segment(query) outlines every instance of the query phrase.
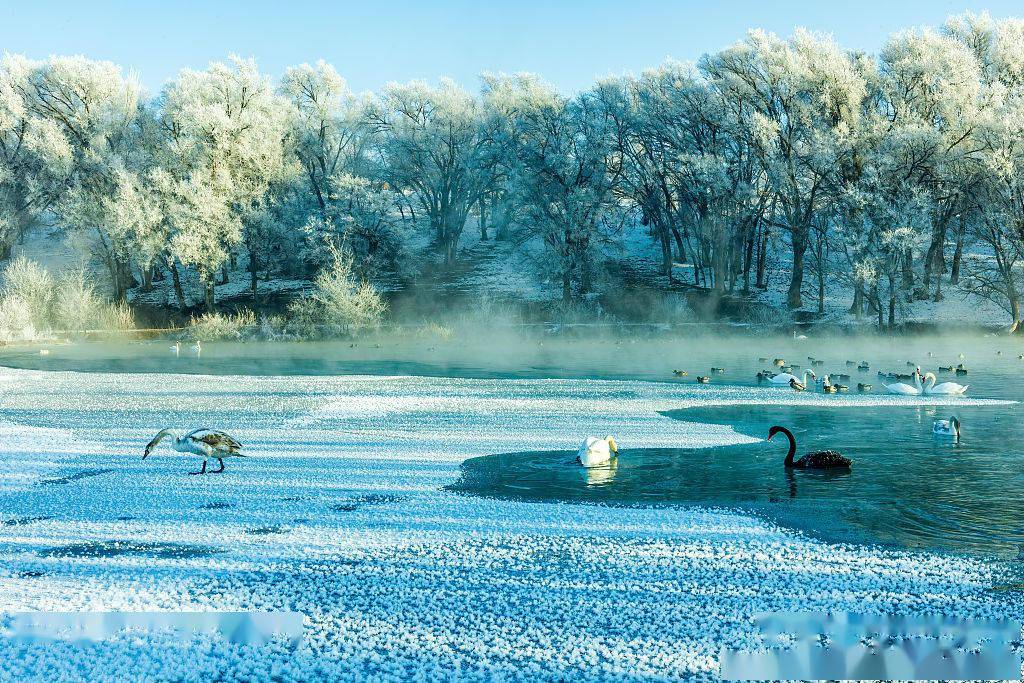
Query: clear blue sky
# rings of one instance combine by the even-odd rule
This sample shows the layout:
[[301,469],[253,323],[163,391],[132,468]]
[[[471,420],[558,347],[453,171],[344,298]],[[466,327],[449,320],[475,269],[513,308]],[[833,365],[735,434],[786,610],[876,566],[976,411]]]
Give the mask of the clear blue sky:
[[832,33],[844,47],[876,50],[890,33],[904,28],[940,24],[948,15],[988,9],[994,17],[1024,16],[1024,3],[1001,0],[985,2],[862,0],[842,5],[827,0],[780,2],[660,0],[491,0],[279,1],[252,0],[164,1],[68,0],[0,0],[0,49],[39,58],[54,54],[79,54],[112,61],[137,71],[148,90],[155,91],[182,67],[200,68],[231,53],[256,58],[262,70],[276,77],[289,65],[325,58],[358,90],[372,90],[391,80],[435,79],[446,74],[475,91],[483,71],[533,71],[567,92],[588,86],[598,76],[639,71],[671,57],[688,61],[731,44],[754,26],[788,36],[796,26]]

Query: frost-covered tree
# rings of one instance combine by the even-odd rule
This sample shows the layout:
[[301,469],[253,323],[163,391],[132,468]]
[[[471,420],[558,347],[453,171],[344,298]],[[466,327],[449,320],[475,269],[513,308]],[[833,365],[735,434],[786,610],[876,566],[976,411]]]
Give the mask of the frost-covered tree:
[[259,221],[270,184],[287,172],[285,141],[291,112],[287,101],[273,90],[268,78],[261,75],[253,61],[232,57],[229,64],[214,63],[205,71],[184,70],[165,88],[160,105],[160,117],[168,151],[165,170],[174,178],[173,194],[176,198],[170,251],[180,263],[197,270],[203,284],[205,306],[211,312],[214,307],[214,288],[216,274],[244,240],[247,221]]
[[455,260],[459,242],[471,210],[484,196],[493,181],[500,156],[496,148],[492,120],[482,116],[479,101],[449,79],[443,79],[435,89],[423,82],[388,85],[367,115],[378,138],[382,173],[390,186],[411,196],[413,205],[426,220],[447,265]]
[[136,138],[141,89],[132,77],[125,77],[119,67],[109,62],[92,61],[82,57],[52,57],[40,62],[20,61],[18,67],[22,74],[14,86],[26,109],[40,124],[50,139],[48,148],[61,151],[55,169],[65,177],[58,197],[52,208],[64,228],[77,230],[92,236],[91,241],[95,254],[108,269],[115,297],[122,301],[133,279],[130,264],[131,247],[121,227],[107,210],[108,200],[117,193],[118,173],[130,166],[137,151]]
[[805,257],[814,218],[831,208],[839,170],[847,164],[867,89],[861,61],[843,51],[831,40],[800,30],[788,42],[762,31],[752,31],[743,42],[701,60],[700,67],[723,97],[727,108],[740,124],[737,130],[746,136],[763,169],[777,201],[773,220],[788,233],[792,255],[792,270],[786,299],[790,308],[800,308]]
[[[876,164],[887,181],[880,191],[894,191],[908,183],[915,185],[917,192],[928,197],[929,235],[923,261],[923,279],[916,292],[919,298],[929,297],[934,272],[944,270],[944,246],[949,227],[963,209],[976,181],[978,142],[976,131],[981,103],[979,65],[969,49],[953,38],[930,30],[898,33],[883,48],[879,61],[878,91],[881,115],[872,134],[878,142],[871,162]],[[915,276],[908,264],[908,280]]]
[[502,111],[512,126],[516,164],[512,184],[532,228],[554,258],[564,302],[570,303],[575,293],[586,294],[591,290],[595,254],[602,226],[617,206],[615,193],[622,167],[615,140],[616,128],[613,120],[607,116],[595,92],[585,92],[569,100],[533,77],[498,77],[488,78],[485,97],[491,107]]
[[327,63],[320,61],[314,66],[305,64],[287,69],[282,79],[280,91],[291,103],[294,111],[291,150],[300,163],[311,194],[315,199],[322,218],[328,217],[332,179],[345,175],[366,175],[369,129],[366,115],[370,103],[367,98],[354,96],[348,89],[344,79]]
[[972,137],[980,166],[975,191],[969,195],[968,233],[978,240],[983,249],[965,261],[967,279],[963,284],[969,291],[999,303],[1011,316],[1011,331],[1019,332],[1022,326],[1021,293],[1024,289],[1024,276],[1021,272],[1021,259],[1024,254],[1024,20],[995,21],[986,15],[966,15],[949,21],[946,28],[948,33],[974,55],[980,73],[978,98],[980,105]]
[[51,208],[65,185],[71,172],[73,153],[67,139],[53,121],[34,114],[26,99],[31,93],[29,81],[37,65],[21,56],[5,55],[0,62],[0,262],[10,255],[13,244]]

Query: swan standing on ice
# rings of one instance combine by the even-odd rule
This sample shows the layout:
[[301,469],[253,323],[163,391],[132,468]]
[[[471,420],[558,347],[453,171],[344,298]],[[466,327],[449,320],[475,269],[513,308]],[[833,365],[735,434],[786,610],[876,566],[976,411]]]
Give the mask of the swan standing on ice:
[[203,456],[202,470],[188,474],[197,475],[206,474],[207,460],[213,458],[218,459],[220,466],[220,470],[212,470],[211,473],[223,472],[225,468],[223,459],[229,457],[247,457],[241,451],[242,445],[232,437],[222,431],[200,428],[181,436],[176,432],[170,429],[163,429],[146,445],[143,460],[147,458],[162,439],[169,437],[173,438],[172,447],[179,452]]
[[778,433],[783,433],[789,441],[789,449],[784,464],[786,468],[809,469],[849,469],[853,461],[836,451],[830,450],[813,452],[803,455],[799,460],[793,461],[796,450],[796,443],[793,434],[786,428],[779,426],[771,426],[768,436],[768,442]]
[[613,455],[618,456],[618,450],[617,445],[613,437],[609,435],[602,439],[594,437],[588,437],[584,443],[580,446],[577,457],[577,461],[584,467],[592,467],[608,463],[611,459]]
[[926,381],[929,382],[923,389],[924,394],[931,395],[960,395],[964,394],[969,385],[963,385],[953,382],[946,382],[936,385],[937,378],[934,373],[929,372],[924,375]]
[[933,433],[935,436],[948,437],[952,437],[959,442],[960,434],[960,421],[956,416],[952,416],[947,420],[935,420],[933,424]]

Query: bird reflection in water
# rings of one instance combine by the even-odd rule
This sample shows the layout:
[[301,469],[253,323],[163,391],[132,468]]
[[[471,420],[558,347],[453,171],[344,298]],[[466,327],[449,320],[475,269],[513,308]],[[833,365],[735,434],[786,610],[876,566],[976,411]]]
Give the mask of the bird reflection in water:
[[614,458],[603,465],[582,469],[587,487],[601,487],[609,485],[613,482],[617,471],[617,458]]

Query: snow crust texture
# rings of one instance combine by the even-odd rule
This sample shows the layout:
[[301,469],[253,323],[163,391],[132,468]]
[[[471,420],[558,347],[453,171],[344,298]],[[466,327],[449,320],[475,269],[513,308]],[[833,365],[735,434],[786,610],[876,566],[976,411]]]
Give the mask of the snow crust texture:
[[[716,679],[719,648],[758,645],[753,616],[759,612],[826,610],[1022,618],[1024,610],[1012,592],[991,590],[1002,578],[997,567],[977,560],[820,543],[755,518],[720,510],[612,508],[481,499],[447,491],[465,457],[534,449],[574,449],[586,434],[614,434],[622,447],[701,447],[754,441],[728,427],[668,419],[657,411],[718,403],[942,404],[946,399],[873,396],[828,397],[762,388],[577,380],[482,380],[397,377],[226,377],[53,373],[3,370],[0,377],[0,629],[4,613],[41,610],[300,611],[306,618],[302,644],[240,645],[206,632],[183,639],[164,633],[128,632],[105,641],[30,643],[0,636],[0,680],[561,680]],[[189,477],[199,461],[163,448],[141,462],[142,447],[157,430],[166,427],[221,427],[243,441],[251,458],[230,460],[225,474]]]

